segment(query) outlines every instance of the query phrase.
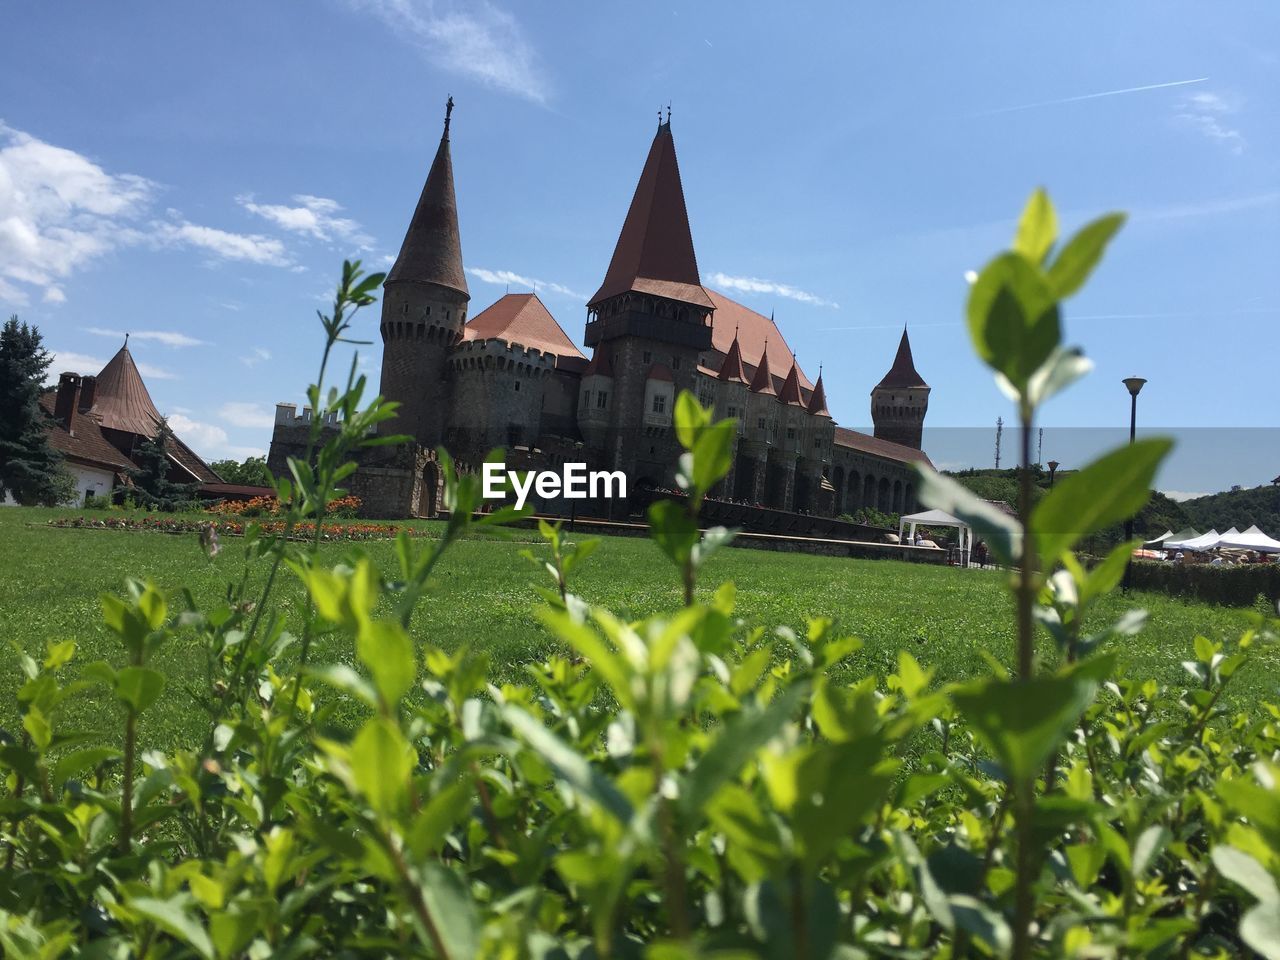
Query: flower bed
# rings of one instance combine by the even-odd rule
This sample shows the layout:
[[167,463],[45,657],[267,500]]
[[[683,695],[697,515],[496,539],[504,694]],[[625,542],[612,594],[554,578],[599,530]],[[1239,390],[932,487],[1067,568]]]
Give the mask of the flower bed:
[[[221,536],[241,536],[249,526],[255,525],[265,534],[279,534],[284,532],[285,522],[276,520],[246,521],[233,519],[217,520],[205,520],[188,517],[154,516],[149,515],[141,517],[87,517],[83,516],[60,518],[48,521],[49,526],[62,528],[103,529],[158,532],[174,534],[194,534],[211,528]],[[437,536],[428,528],[405,525],[377,524],[362,522],[333,522],[321,524],[321,539],[360,541],[393,539],[402,531],[411,537],[432,538]],[[315,534],[315,522],[306,522],[295,525],[292,536],[310,540]]]

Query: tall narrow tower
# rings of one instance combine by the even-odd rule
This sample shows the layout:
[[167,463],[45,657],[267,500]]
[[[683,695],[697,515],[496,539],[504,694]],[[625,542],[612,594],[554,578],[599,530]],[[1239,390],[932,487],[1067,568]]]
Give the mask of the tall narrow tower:
[[612,360],[613,392],[606,442],[606,463],[656,482],[673,471],[679,453],[670,429],[675,396],[681,389],[693,389],[700,357],[712,344],[708,319],[715,306],[701,285],[668,114],[666,122],[660,121],[604,279],[589,303],[584,343],[598,350],[607,349]]
[[448,99],[442,138],[397,258],[384,283],[381,330],[384,345],[380,394],[401,404],[398,416],[380,425],[382,433],[412,435],[421,445],[434,446],[442,441],[448,402],[447,361],[450,349],[462,339],[469,293],[464,274],[450,149],[449,130],[453,101]]
[[871,411],[874,424],[874,437],[921,449],[923,424],[928,407],[930,388],[915,369],[908,335],[905,326],[892,367],[871,393]]

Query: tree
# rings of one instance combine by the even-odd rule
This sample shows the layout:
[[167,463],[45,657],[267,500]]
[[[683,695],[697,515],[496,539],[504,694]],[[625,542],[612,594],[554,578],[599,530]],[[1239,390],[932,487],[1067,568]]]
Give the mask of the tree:
[[242,463],[229,459],[216,461],[210,464],[211,468],[225,483],[269,487],[273,485],[273,478],[264,457],[248,457]]
[[169,449],[174,435],[165,417],[160,417],[156,435],[138,445],[132,458],[137,467],[129,473],[134,485],[133,495],[147,506],[166,511],[173,511],[183,502],[191,499],[198,484],[194,483],[185,484],[172,482],[169,478],[171,467]]
[[0,499],[7,492],[23,504],[56,505],[65,495],[69,485],[69,475],[63,466],[61,455],[51,446],[48,433],[49,417],[39,403],[45,375],[54,358],[44,349],[41,335],[36,327],[21,323],[15,314],[0,331]]

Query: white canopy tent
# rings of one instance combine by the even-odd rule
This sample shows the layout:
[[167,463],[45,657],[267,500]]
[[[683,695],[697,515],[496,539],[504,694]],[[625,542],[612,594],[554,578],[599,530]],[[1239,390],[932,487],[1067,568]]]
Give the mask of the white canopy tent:
[[1160,544],[1176,535],[1170,530],[1166,530],[1166,532],[1158,537],[1144,542],[1143,548],[1159,548]]
[[1234,533],[1229,532],[1221,537],[1218,546],[1222,548],[1248,550],[1264,553],[1280,553],[1280,542],[1268,536],[1255,525],[1240,533]]
[[[932,527],[958,527],[961,565],[968,566],[973,540],[972,529],[968,523],[941,510],[933,509],[914,514],[901,516],[898,536],[903,543],[914,543],[917,526]],[[903,531],[909,527],[908,537],[903,540]]]
[[1180,541],[1166,541],[1162,548],[1168,551],[1185,551],[1200,552],[1214,549],[1221,537],[1215,529],[1197,537]]

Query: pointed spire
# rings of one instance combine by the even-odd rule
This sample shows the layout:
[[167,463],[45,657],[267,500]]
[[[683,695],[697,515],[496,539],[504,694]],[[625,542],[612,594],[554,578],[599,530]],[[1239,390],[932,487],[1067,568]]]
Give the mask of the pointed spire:
[[810,414],[832,418],[827,406],[821,366],[819,376],[814,386],[807,409]]
[[750,390],[754,393],[769,395],[776,395],[771,373],[769,368],[767,346],[767,339],[765,347],[750,385]]
[[741,351],[736,330],[735,337],[726,356],[718,375],[718,379],[722,381],[747,383],[747,381],[741,358]]
[[150,396],[129,350],[127,342],[98,374],[90,414],[98,417],[102,427],[152,437],[161,417]]
[[904,329],[893,365],[877,387],[901,388],[926,387],[926,383],[915,369],[908,335],[904,324]]
[[608,298],[631,291],[643,292],[708,308],[714,306],[701,284],[670,125],[662,122],[659,113],[660,123],[639,180],[604,280],[588,305],[592,307]]
[[597,345],[587,366],[583,372],[582,377],[597,375],[613,377],[613,363],[611,341],[604,340]]
[[386,283],[405,282],[432,283],[458,292],[469,300],[469,292],[464,273],[450,148],[449,131],[453,102],[451,96],[446,105],[446,116],[441,140],[398,256],[387,276]]
[[804,406],[799,381],[798,363],[793,360],[792,366],[784,382],[779,398],[781,402],[800,406]]

